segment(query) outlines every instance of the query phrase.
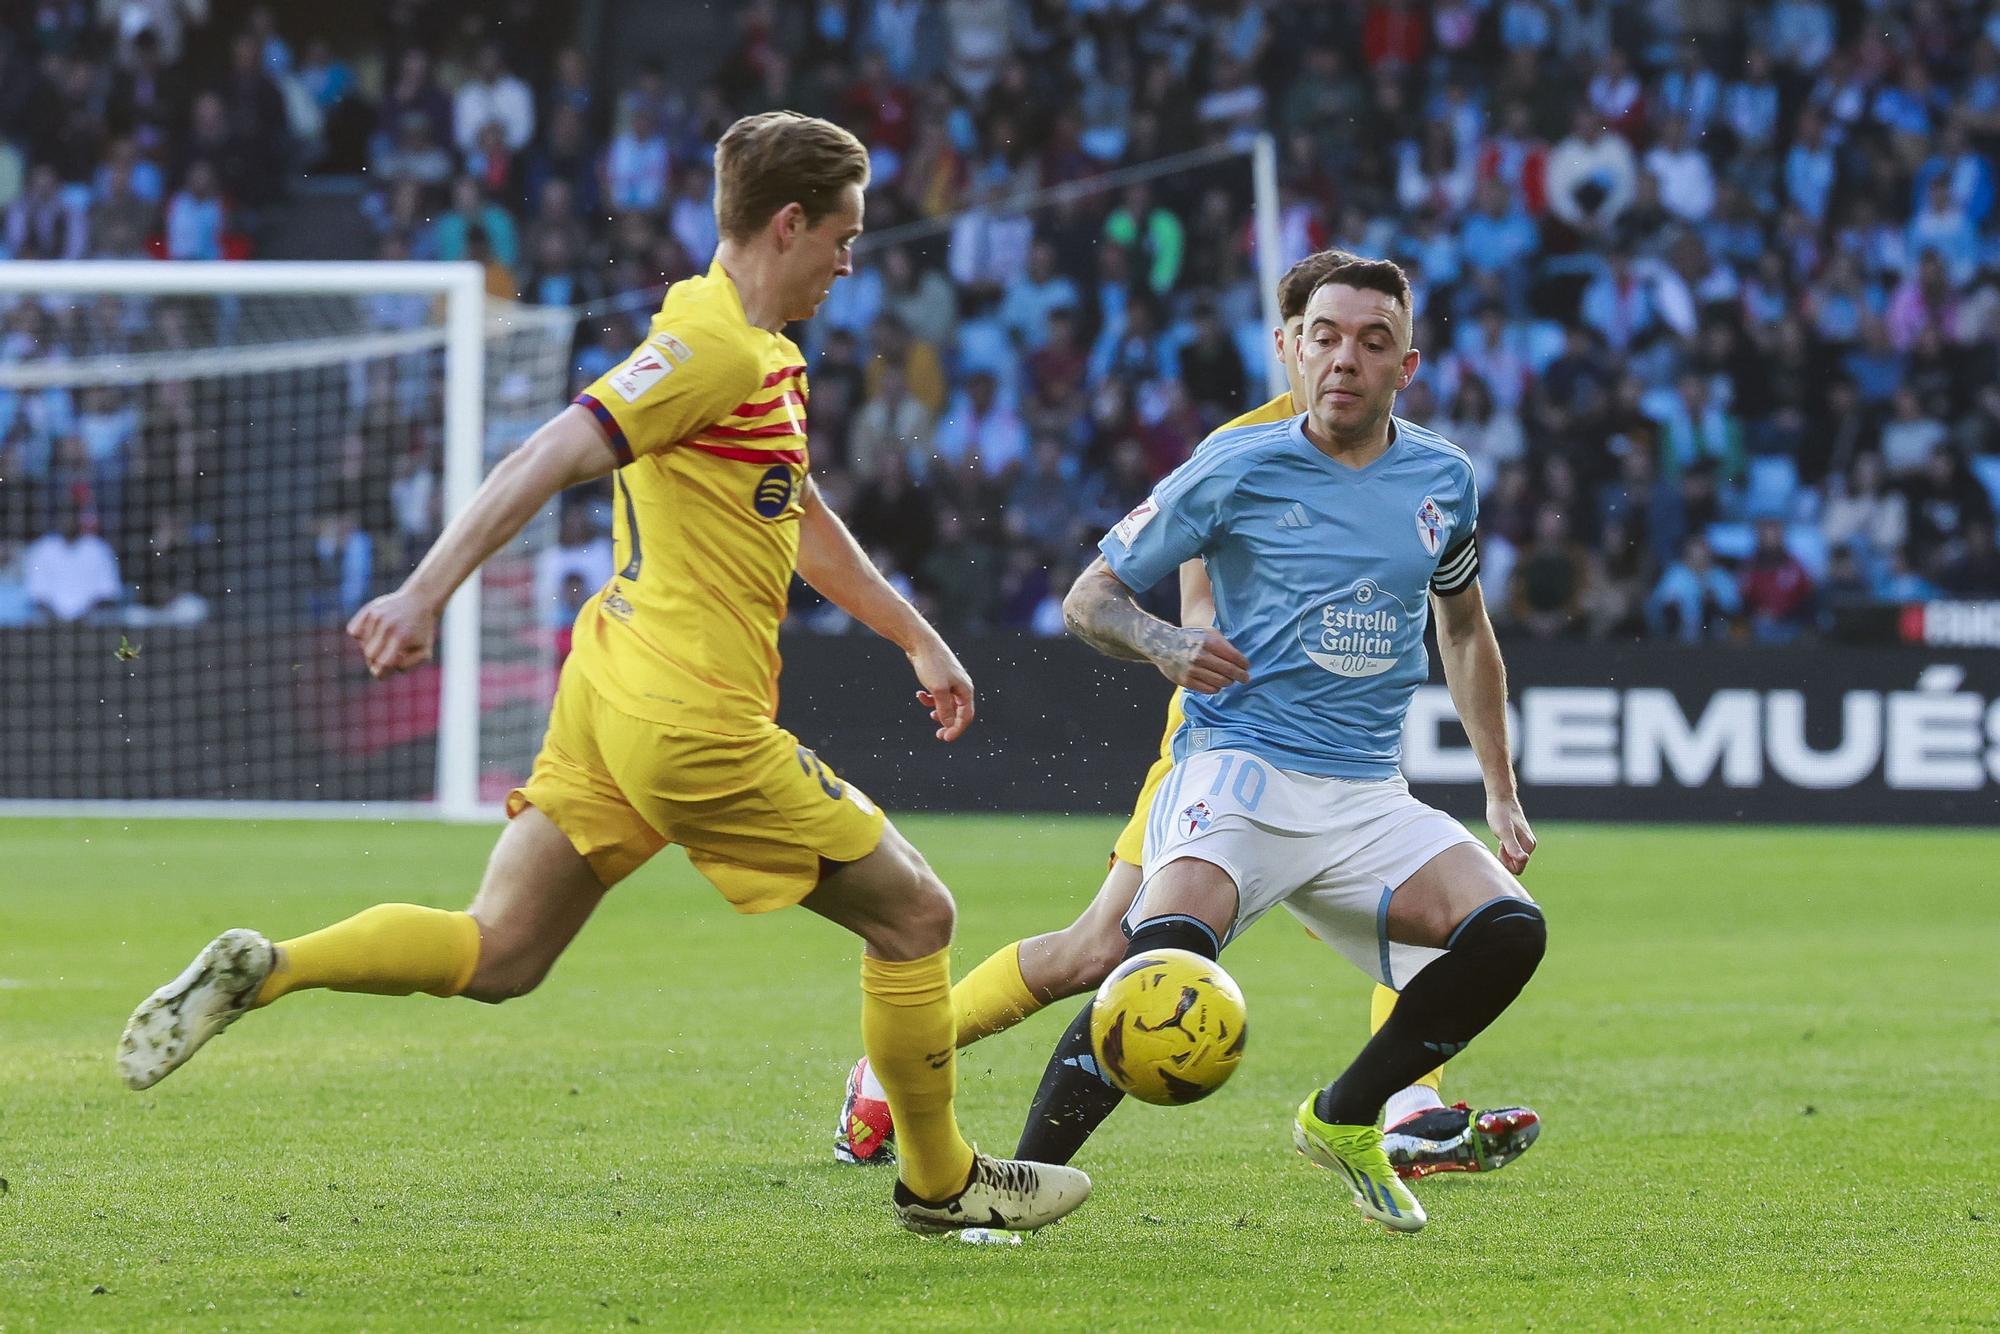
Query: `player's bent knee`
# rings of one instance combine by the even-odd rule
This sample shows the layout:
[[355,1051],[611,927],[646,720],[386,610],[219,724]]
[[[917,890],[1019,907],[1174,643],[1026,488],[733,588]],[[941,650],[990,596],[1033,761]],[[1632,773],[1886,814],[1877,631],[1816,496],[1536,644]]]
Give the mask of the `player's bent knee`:
[[482,934],[480,958],[471,981],[460,994],[465,998],[489,1004],[497,1004],[524,996],[535,990],[546,977],[555,962],[530,942],[515,942],[503,933],[489,930]]
[[905,944],[915,958],[949,947],[955,931],[956,904],[948,889],[928,867],[919,863],[914,885],[906,897],[902,926]]
[[1531,900],[1508,898],[1490,904],[1465,919],[1454,932],[1448,946],[1452,950],[1475,950],[1524,979],[1535,972],[1546,952],[1547,938],[1546,919],[1539,906]]

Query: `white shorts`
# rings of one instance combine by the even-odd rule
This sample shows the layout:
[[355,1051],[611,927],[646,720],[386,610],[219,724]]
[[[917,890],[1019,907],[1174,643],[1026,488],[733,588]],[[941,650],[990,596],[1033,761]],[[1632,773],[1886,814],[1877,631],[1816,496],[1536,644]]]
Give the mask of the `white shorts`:
[[1399,989],[1442,950],[1391,942],[1387,935],[1388,908],[1393,891],[1437,855],[1455,844],[1479,842],[1456,819],[1415,799],[1402,775],[1380,780],[1349,780],[1281,770],[1240,749],[1197,752],[1175,766],[1157,791],[1147,827],[1142,885],[1124,920],[1128,932],[1145,919],[1146,887],[1162,868],[1181,858],[1198,858],[1222,867],[1238,888],[1238,912],[1227,938],[1233,939],[1280,902],[1319,939],[1386,986]]

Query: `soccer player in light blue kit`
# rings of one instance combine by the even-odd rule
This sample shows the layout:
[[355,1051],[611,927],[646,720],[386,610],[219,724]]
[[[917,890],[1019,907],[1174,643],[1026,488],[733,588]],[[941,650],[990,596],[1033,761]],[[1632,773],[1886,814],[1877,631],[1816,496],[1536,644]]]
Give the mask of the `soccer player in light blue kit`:
[[[1280,902],[1321,939],[1400,995],[1392,1015],[1339,1078],[1299,1106],[1293,1136],[1298,1150],[1343,1178],[1363,1214],[1402,1232],[1423,1227],[1425,1211],[1390,1166],[1376,1122],[1386,1099],[1484,1030],[1522,990],[1545,951],[1544,917],[1516,880],[1535,843],[1519,802],[1506,739],[1504,668],[1478,583],[1476,487],[1469,457],[1438,435],[1392,415],[1395,397],[1417,372],[1408,281],[1395,263],[1361,259],[1330,271],[1309,299],[1298,357],[1310,408],[1290,421],[1216,433],[1110,533],[1064,603],[1070,631],[1110,656],[1151,662],[1188,692],[1172,770],[1153,803],[1140,891],[1125,919],[1130,957],[1168,946],[1209,956]],[[1424,632],[1434,601],[1447,683],[1482,769],[1498,860],[1455,819],[1416,800],[1398,770],[1401,731],[1411,695],[1428,674]],[[1090,1060],[1088,1006],[1058,1044],[1029,1114],[1019,1156],[1065,1164],[1120,1099]],[[1131,599],[1197,556],[1203,560],[1216,595],[1214,628],[1180,628],[1145,614]]]

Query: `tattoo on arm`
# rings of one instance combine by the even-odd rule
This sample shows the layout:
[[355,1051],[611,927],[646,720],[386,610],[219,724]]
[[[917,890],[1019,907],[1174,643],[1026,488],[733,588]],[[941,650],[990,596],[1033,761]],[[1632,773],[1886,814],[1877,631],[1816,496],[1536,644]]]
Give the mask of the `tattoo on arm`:
[[1141,610],[1100,556],[1081,576],[1064,602],[1065,622],[1070,632],[1102,653],[1120,660],[1156,661],[1174,646],[1177,628]]

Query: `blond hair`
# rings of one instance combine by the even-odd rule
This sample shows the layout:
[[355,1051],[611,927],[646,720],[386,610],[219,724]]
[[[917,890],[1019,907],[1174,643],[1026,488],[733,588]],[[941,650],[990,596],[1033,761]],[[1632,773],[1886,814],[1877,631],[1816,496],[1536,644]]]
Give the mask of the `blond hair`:
[[852,133],[829,121],[790,111],[770,111],[738,119],[721,137],[715,151],[715,210],[720,233],[727,239],[745,240],[757,233],[778,210],[795,201],[803,208],[808,226],[816,224],[836,207],[846,187],[868,185],[869,163],[866,149]]

